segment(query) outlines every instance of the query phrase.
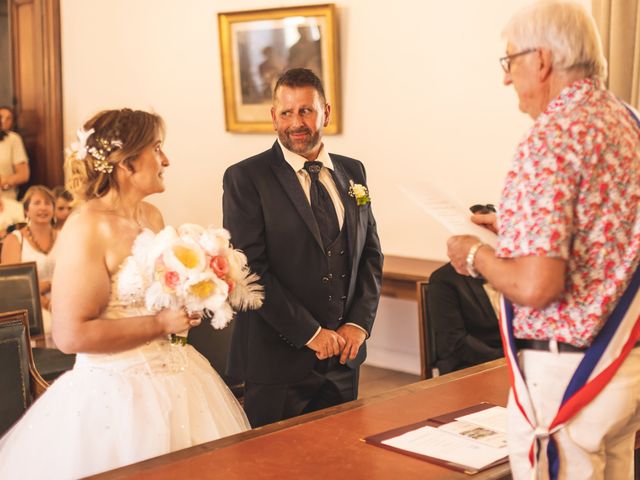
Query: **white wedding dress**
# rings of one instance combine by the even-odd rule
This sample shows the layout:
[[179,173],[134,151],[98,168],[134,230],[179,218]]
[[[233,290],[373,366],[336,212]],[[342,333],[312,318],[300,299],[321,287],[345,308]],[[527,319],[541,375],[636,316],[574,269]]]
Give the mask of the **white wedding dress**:
[[[57,379],[0,441],[0,479],[75,479],[108,470],[247,430],[250,426],[241,407],[219,376],[205,359],[190,346],[173,345],[164,337],[130,350],[111,354],[78,354],[74,368]],[[144,291],[142,279],[132,257],[128,257],[112,280],[111,298],[102,318],[134,317],[149,314],[144,305]]]

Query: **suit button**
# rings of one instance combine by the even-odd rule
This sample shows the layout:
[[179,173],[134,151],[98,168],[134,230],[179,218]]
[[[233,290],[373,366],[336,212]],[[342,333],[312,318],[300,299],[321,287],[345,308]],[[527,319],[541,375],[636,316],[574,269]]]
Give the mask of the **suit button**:
[[337,318],[339,319],[338,320],[339,322],[342,321],[343,317],[341,316]]
[[321,281],[323,281],[321,282],[325,284],[329,282],[329,278],[325,276],[324,278],[323,276]]
[[341,250],[339,254],[342,255],[344,255],[345,251],[343,250]]
[[332,297],[331,294],[328,298],[329,301],[332,301]]

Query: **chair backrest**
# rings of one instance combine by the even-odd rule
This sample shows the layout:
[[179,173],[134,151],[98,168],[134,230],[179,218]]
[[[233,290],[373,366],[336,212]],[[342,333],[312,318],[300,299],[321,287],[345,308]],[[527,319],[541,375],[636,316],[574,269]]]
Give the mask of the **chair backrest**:
[[0,312],[7,312],[25,309],[28,313],[28,322],[30,335],[33,336],[44,334],[37,270],[36,262],[26,262],[24,263],[0,265]]
[[0,436],[10,428],[22,415],[31,404],[35,398],[47,388],[47,384],[39,375],[33,362],[28,325],[28,315],[25,309],[19,311],[0,313]]
[[429,281],[419,281],[417,284],[417,293],[419,312],[419,327],[420,343],[421,365],[421,377],[427,379],[439,375],[438,371],[435,366],[436,358],[436,353],[435,332],[433,323],[430,318],[427,303],[427,293]]

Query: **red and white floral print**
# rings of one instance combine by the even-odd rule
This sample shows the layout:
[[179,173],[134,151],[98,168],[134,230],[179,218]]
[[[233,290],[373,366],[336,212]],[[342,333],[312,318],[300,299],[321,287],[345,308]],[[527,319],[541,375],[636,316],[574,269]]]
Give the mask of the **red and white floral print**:
[[500,257],[510,258],[533,255],[564,258],[568,261],[565,291],[559,300],[540,310],[515,306],[514,331],[517,338],[552,339],[583,347],[590,344],[627,286],[640,258],[640,128],[622,103],[593,79],[582,79],[563,89],[538,118],[519,146],[504,187],[499,213],[499,241],[496,253]]

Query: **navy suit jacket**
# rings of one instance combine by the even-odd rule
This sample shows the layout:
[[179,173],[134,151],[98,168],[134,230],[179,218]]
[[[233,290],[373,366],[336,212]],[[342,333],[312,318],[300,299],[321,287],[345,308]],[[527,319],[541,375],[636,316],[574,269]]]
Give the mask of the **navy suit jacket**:
[[433,324],[435,332],[436,356],[436,366],[442,374],[499,358],[503,355],[501,340],[497,316],[483,287],[484,280],[458,274],[449,262],[434,272],[430,277],[427,292],[427,305],[430,320]]
[[[255,383],[275,384],[295,382],[305,377],[312,369],[316,361],[315,353],[305,345],[320,326],[335,325],[337,319],[329,318],[328,287],[323,281],[328,272],[328,262],[311,208],[294,170],[285,160],[277,140],[271,149],[229,167],[224,175],[223,224],[230,231],[232,244],[246,253],[251,270],[260,276],[265,289],[265,302],[259,310],[239,313],[235,321],[227,372],[232,377]],[[345,208],[345,221],[351,266],[345,313],[340,323],[354,323],[371,332],[380,296],[383,257],[370,204],[359,206],[348,193],[350,180],[366,186],[365,169],[360,161],[330,153],[334,166],[333,177]],[[363,344],[355,361],[349,362],[351,368],[360,365],[366,357],[366,348]]]

